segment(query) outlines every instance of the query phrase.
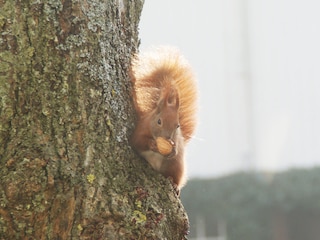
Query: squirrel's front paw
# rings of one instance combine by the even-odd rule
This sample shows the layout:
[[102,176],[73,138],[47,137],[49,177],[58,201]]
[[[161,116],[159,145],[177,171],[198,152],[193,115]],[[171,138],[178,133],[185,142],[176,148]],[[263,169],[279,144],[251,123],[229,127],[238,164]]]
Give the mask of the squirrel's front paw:
[[171,152],[169,154],[165,155],[168,159],[175,157],[177,153],[176,150],[176,149],[177,148],[173,147]]
[[158,152],[158,149],[156,141],[153,139],[150,140],[148,146],[149,144],[149,148],[151,151]]

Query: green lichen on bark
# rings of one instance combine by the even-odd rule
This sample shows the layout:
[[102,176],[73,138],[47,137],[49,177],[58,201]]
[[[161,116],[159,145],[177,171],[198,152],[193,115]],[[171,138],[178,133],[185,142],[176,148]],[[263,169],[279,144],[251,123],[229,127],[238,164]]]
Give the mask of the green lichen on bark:
[[[182,237],[187,230],[186,216],[168,181],[161,176],[153,172],[147,164],[136,158],[128,144],[128,137],[134,125],[134,114],[131,102],[131,85],[128,73],[132,55],[138,50],[138,24],[143,1],[80,1],[72,0],[58,1],[54,0],[40,1],[6,1],[0,2],[0,183],[0,233],[8,239],[25,238],[69,239],[73,238],[88,239],[137,239],[143,236],[152,239],[164,238],[173,232]],[[151,195],[152,191],[159,190],[162,194]]]

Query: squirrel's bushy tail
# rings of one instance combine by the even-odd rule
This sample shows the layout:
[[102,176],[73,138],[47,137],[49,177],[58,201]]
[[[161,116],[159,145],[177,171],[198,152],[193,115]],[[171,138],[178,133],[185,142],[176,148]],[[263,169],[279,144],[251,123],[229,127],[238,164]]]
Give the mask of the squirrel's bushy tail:
[[178,92],[179,98],[179,120],[182,134],[186,142],[192,137],[196,126],[197,86],[195,77],[190,66],[182,55],[175,48],[169,47],[160,47],[148,52],[137,55],[134,59],[132,65],[132,75],[134,86],[134,94],[136,109],[143,115],[155,109],[159,100],[164,94],[169,93],[174,89]]

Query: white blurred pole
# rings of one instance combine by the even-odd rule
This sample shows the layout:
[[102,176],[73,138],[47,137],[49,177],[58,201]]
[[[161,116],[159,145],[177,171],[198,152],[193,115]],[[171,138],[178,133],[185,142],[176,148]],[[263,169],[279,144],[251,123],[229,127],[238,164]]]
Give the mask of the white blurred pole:
[[226,118],[228,128],[227,130],[229,150],[228,160],[239,164],[239,167],[245,170],[254,170],[254,164],[253,124],[252,103],[252,86],[250,68],[250,54],[248,30],[248,5],[247,0],[224,0],[224,6],[225,16],[224,20],[225,54],[225,86],[227,94],[226,99]]

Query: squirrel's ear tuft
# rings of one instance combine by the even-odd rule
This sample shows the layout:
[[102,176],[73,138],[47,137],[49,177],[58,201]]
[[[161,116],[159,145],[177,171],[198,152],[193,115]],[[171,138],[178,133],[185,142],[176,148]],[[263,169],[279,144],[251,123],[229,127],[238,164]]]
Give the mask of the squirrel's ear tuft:
[[163,112],[162,111],[166,104],[166,100],[164,99],[160,99],[160,100],[157,105],[157,113]]
[[166,101],[168,106],[173,107],[175,107],[177,110],[179,107],[179,95],[177,91],[178,90],[173,89],[168,93]]

